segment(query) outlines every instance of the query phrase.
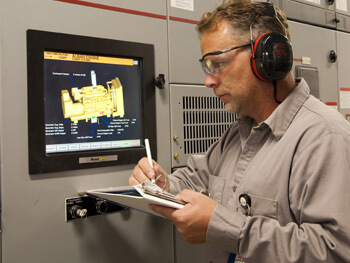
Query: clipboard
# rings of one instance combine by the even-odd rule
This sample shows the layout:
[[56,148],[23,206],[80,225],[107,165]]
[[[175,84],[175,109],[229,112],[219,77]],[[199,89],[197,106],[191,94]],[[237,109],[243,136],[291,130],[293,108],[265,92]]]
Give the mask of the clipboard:
[[157,216],[162,216],[157,213],[149,208],[149,204],[155,204],[173,208],[180,209],[184,207],[185,203],[181,199],[174,195],[168,192],[164,191],[158,186],[148,181],[146,181],[138,185],[132,186],[112,187],[108,188],[100,189],[89,190],[84,193],[89,196],[90,196],[104,199],[122,206],[131,208]]

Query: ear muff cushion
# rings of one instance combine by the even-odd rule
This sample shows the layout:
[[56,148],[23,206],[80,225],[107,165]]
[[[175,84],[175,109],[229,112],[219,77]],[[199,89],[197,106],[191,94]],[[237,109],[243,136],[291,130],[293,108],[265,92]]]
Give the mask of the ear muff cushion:
[[284,78],[290,71],[292,67],[293,63],[293,58],[292,49],[291,45],[286,37],[280,34],[274,33],[265,33],[258,37],[254,44],[254,59],[251,55],[251,63],[252,69],[255,75],[259,78],[266,81],[269,80],[278,80]]

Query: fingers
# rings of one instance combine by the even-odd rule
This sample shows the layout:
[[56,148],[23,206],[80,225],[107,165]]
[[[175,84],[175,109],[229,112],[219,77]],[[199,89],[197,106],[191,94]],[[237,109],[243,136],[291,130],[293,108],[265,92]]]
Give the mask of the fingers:
[[151,204],[150,203],[149,208],[168,219],[173,220],[173,213],[177,211],[177,209],[172,208],[159,205]]
[[166,185],[166,183],[168,176],[167,174],[158,163],[153,160],[152,159],[153,169],[151,166],[148,161],[149,160],[145,157],[141,159],[140,159],[137,165],[136,165],[129,178],[129,184],[132,185],[136,185],[141,183],[147,180],[149,181],[154,178],[157,178],[160,174],[165,175],[158,178],[157,183],[161,188],[164,188],[164,186],[167,186],[165,190],[168,191],[169,189],[169,181]]
[[[153,169],[150,165],[148,159],[145,157],[139,161],[137,166],[135,168],[132,176],[136,179],[138,183],[141,183],[147,180],[149,181],[154,178],[158,178],[157,181],[157,185],[166,191],[169,191],[170,183],[168,179],[168,175],[167,174],[159,164],[153,160],[152,161]],[[163,176],[158,176],[160,175],[165,175]]]
[[[144,158],[140,159],[137,166],[140,168],[143,173],[144,174],[150,179],[154,178],[155,176],[156,175],[154,170],[149,163],[147,158],[145,156]],[[154,167],[155,163],[152,159],[153,165]]]
[[[170,187],[170,181],[168,180],[168,176],[167,174],[158,163],[153,160],[152,161],[153,169],[149,163],[148,159],[145,157],[141,159],[140,159],[138,163],[133,170],[132,173],[129,178],[129,185],[136,185],[140,184],[145,181],[149,181],[154,178],[158,178],[156,183],[160,187],[165,191],[169,191]],[[158,176],[160,175],[165,175],[163,176]]]
[[206,235],[209,222],[217,204],[214,200],[203,194],[186,189],[178,195],[181,199],[187,203],[182,209],[176,209],[152,204],[148,206],[156,212],[161,215],[171,220],[175,225],[178,231],[187,242],[194,244],[202,243],[206,242]]
[[164,210],[163,209],[159,210],[162,214],[164,216],[173,221],[178,231],[186,241],[193,244],[206,242],[206,234],[209,222],[217,204],[214,200],[203,194],[186,189],[181,192],[178,196],[187,203],[182,209],[178,209],[174,211]]
[[141,183],[147,180],[150,181],[151,179],[155,177],[155,172],[148,162],[147,158],[145,156],[144,158],[140,159],[138,163],[133,170],[132,173],[129,178],[129,184],[132,185],[136,185]]
[[200,192],[195,192],[191,190],[187,189],[183,189],[178,195],[178,197],[182,199],[184,202],[189,203],[195,203],[197,198],[199,197],[203,197],[203,194],[199,193]]
[[129,178],[129,185],[131,185],[131,186],[140,184],[139,181],[138,182],[132,174]]

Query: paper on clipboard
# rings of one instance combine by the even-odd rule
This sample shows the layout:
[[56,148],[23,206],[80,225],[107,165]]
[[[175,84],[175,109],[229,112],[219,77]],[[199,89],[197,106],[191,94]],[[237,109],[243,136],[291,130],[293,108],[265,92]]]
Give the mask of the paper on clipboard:
[[154,184],[148,181],[141,184],[133,186],[129,186],[115,187],[100,189],[91,190],[84,192],[89,196],[91,196],[105,199],[111,202],[135,209],[151,214],[158,216],[160,215],[152,210],[147,206],[150,204],[156,204],[173,208],[180,209],[184,207],[185,203],[175,196],[169,193],[165,192],[159,193],[160,192],[155,192],[151,194],[146,193],[150,191],[145,191],[145,183],[147,187]]

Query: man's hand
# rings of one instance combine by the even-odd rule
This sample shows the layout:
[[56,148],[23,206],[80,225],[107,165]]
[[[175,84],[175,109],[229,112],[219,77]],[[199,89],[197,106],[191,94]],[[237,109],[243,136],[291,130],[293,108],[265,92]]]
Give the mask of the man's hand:
[[[137,185],[145,181],[149,181],[154,178],[156,178],[161,174],[165,175],[160,177],[157,181],[157,185],[163,189],[165,184],[166,183],[165,178],[169,178],[168,177],[167,173],[163,170],[159,164],[153,160],[152,159],[153,169],[150,165],[147,158],[145,157],[138,162],[129,178],[129,184],[132,185]],[[169,180],[167,186],[164,190],[169,191],[170,184]]]
[[213,212],[217,204],[214,200],[200,193],[185,189],[178,195],[181,199],[187,203],[184,208],[180,209],[175,209],[167,207],[156,205],[150,205],[151,209],[165,217],[173,221],[179,232],[186,241],[192,244],[197,244],[206,242],[206,235],[209,222]]

